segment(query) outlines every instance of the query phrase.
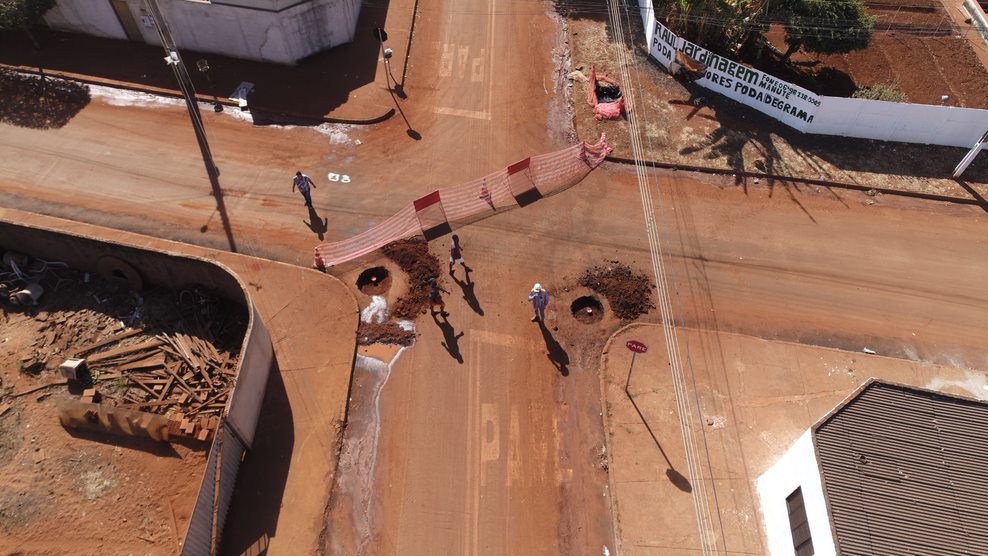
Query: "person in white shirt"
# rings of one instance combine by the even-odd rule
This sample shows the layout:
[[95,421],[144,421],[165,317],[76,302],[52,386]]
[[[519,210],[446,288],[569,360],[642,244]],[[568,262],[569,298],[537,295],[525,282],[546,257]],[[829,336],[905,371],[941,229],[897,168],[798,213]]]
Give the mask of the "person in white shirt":
[[312,208],[312,203],[310,190],[316,187],[312,181],[308,176],[301,173],[301,171],[297,171],[293,181],[292,191],[294,192],[296,187],[304,198],[306,207]]

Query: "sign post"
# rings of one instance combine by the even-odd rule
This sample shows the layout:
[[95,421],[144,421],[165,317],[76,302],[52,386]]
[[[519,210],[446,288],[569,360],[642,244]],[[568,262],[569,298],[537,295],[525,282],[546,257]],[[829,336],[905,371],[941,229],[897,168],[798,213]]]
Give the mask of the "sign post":
[[648,349],[644,343],[634,340],[628,340],[625,345],[632,353],[632,357],[626,382],[625,392],[630,398],[631,396],[629,389],[630,385],[630,379],[635,360],[637,354],[642,353],[646,353]]

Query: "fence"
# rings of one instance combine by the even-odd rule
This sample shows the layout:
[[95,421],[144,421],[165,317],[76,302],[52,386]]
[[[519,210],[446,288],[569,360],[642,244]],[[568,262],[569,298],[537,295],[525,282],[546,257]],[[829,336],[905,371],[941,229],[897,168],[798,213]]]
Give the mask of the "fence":
[[611,150],[603,134],[596,144],[582,142],[555,152],[530,157],[489,175],[463,184],[440,189],[410,203],[395,215],[362,233],[341,241],[316,246],[314,259],[316,267],[323,268],[343,263],[372,252],[393,241],[423,234],[428,240],[446,233],[454,227],[485,218],[498,212],[529,204],[542,197],[556,193],[578,183],[604,160]]
[[759,111],[801,132],[890,141],[962,147],[971,147],[988,128],[988,110],[823,96],[711,52],[675,34],[656,19],[651,0],[640,0],[640,8],[650,55],[667,68],[673,64],[676,50],[708,66],[704,76],[695,83]]

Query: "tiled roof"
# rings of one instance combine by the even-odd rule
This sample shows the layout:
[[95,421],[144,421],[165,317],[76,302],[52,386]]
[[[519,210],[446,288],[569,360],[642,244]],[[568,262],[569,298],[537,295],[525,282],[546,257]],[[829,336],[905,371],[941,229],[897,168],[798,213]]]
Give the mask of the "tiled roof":
[[905,555],[988,554],[988,404],[892,384],[873,382],[815,427],[815,444],[837,548],[840,555]]

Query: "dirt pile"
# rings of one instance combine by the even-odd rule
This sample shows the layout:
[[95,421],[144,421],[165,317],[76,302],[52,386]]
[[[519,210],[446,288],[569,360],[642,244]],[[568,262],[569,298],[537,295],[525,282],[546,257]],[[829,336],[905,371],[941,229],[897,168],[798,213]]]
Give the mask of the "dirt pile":
[[439,259],[429,252],[428,244],[423,238],[412,238],[389,243],[382,248],[383,253],[397,264],[408,276],[408,293],[396,301],[392,314],[396,319],[410,319],[425,311],[428,304],[429,294],[429,279],[439,279],[441,269]]
[[604,296],[617,316],[623,320],[633,320],[654,308],[651,291],[653,287],[648,277],[644,274],[635,272],[629,267],[616,261],[610,261],[607,265],[594,267],[585,271],[579,279],[579,284],[592,290]]
[[394,322],[376,323],[361,322],[357,331],[357,340],[359,345],[383,344],[394,345],[409,346],[414,343],[416,335],[414,331],[406,330]]

